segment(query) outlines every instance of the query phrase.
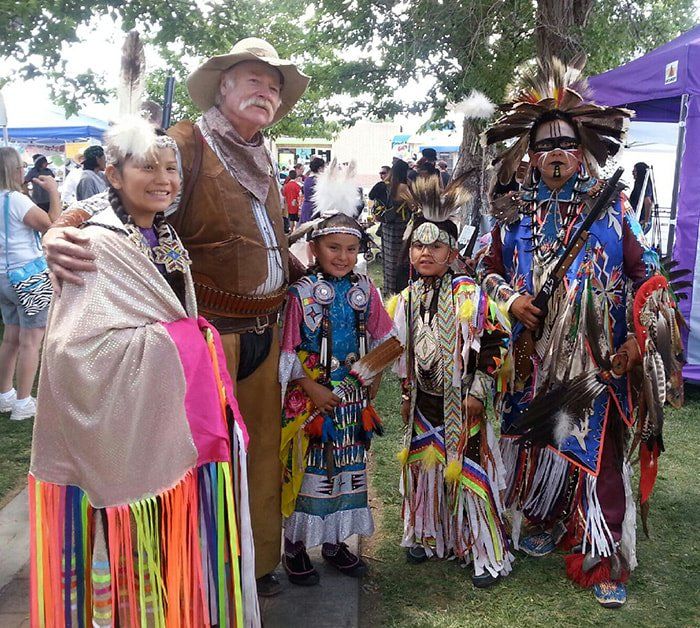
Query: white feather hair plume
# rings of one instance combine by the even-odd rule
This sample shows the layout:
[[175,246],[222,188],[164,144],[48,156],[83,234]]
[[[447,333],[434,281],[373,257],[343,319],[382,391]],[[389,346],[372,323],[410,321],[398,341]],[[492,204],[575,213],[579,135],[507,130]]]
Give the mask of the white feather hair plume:
[[354,180],[356,172],[356,165],[353,160],[346,167],[338,164],[336,159],[333,159],[330,165],[318,176],[314,189],[313,199],[315,206],[314,217],[327,218],[336,214],[342,213],[354,218],[358,216],[361,204],[361,199],[358,185]]
[[465,119],[487,119],[491,117],[496,110],[495,104],[484,94],[476,90],[472,90],[468,96],[458,103],[448,104],[447,109],[449,114],[450,120],[454,122],[459,129]]
[[121,163],[128,157],[138,161],[143,161],[152,156],[157,148],[164,147],[177,148],[173,139],[166,136],[158,136],[154,125],[139,115],[132,115],[122,119],[108,129],[105,133],[105,149],[108,163],[114,164]]

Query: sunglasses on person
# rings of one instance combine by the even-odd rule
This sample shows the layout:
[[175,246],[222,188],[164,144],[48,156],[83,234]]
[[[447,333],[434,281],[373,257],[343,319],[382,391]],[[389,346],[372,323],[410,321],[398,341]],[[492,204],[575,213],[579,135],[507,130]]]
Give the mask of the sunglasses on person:
[[389,174],[388,171],[380,171],[379,174],[381,176],[387,176]]

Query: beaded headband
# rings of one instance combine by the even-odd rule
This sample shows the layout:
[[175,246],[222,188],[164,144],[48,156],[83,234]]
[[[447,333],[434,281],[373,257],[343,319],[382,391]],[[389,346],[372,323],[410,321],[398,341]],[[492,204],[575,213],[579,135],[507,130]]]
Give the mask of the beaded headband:
[[337,234],[347,234],[352,235],[361,240],[363,238],[363,234],[361,230],[348,226],[339,226],[331,226],[319,229],[316,229],[311,232],[310,238],[313,240],[326,235]]

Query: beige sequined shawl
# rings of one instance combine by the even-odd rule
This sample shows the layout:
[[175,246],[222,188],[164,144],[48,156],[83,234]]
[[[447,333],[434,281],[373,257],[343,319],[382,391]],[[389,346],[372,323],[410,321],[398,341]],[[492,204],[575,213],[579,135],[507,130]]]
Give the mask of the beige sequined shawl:
[[[188,312],[184,310],[171,288],[150,260],[124,234],[101,226],[88,226],[85,230],[96,258],[97,272],[83,273],[84,286],[65,284],[60,297],[55,297],[51,306],[42,359],[30,472],[41,481],[82,487],[95,508],[128,503],[158,493],[176,484],[197,462],[197,454],[185,413],[185,378],[176,347],[162,323],[197,315],[190,276],[186,277]],[[90,225],[103,224],[118,230],[123,226],[110,207],[91,218]]]

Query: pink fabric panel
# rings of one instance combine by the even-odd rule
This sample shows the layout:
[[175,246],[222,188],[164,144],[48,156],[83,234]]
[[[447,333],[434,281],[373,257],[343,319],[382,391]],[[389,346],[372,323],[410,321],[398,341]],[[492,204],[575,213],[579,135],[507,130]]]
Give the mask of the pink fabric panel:
[[219,398],[215,378],[208,347],[197,321],[189,317],[173,322],[163,324],[177,348],[184,372],[186,383],[185,408],[187,418],[198,454],[197,464],[201,465],[210,462],[229,460],[228,434],[225,422],[221,414]]
[[207,329],[211,330],[213,337],[218,360],[220,375],[225,388],[228,403],[233,413],[234,418],[242,432],[246,451],[248,447],[249,438],[246,426],[239,408],[234,392],[233,384],[231,379],[219,333],[206,319],[200,316],[198,322],[201,329]]
[[301,331],[303,316],[301,304],[299,299],[294,292],[290,291],[287,294],[287,303],[284,311],[281,347],[282,351],[288,353],[295,353],[296,349],[302,342]]
[[374,339],[381,339],[388,335],[391,331],[393,326],[393,322],[384,307],[379,293],[372,282],[370,285],[370,309],[367,321],[367,329],[370,335]]

